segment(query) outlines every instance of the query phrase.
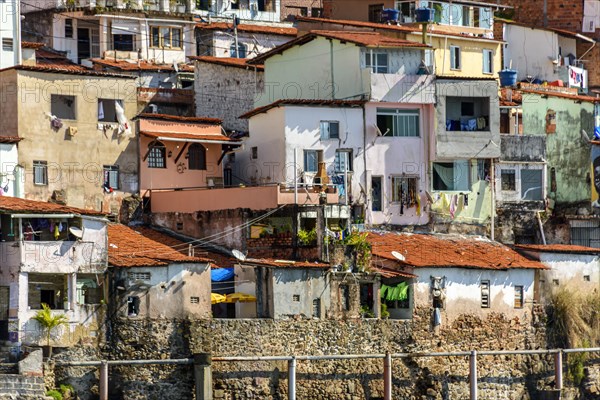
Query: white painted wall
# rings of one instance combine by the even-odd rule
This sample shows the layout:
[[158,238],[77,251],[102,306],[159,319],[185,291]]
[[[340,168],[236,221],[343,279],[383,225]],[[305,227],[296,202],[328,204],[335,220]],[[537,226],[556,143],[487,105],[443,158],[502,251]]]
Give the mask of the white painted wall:
[[512,69],[517,70],[517,75],[518,81],[529,76],[543,80],[553,81],[559,79],[559,75],[555,70],[552,60],[557,58],[559,53],[559,45],[562,49],[562,58],[571,53],[576,56],[576,40],[574,39],[560,36],[556,33],[539,29],[533,29],[510,24],[504,24],[504,40],[508,43],[504,50],[504,67],[508,68],[512,60]]
[[[243,21],[247,20],[269,22],[281,22],[280,11],[281,7],[280,0],[275,0],[275,9],[272,11],[256,11],[248,9],[241,9],[239,10],[231,9],[231,2],[227,0],[216,0],[211,2],[210,10],[206,11],[202,10],[196,10],[196,13],[205,16],[209,15],[216,16],[225,16],[230,18],[235,15]],[[249,2],[253,4],[252,0]]]
[[[522,199],[523,194],[521,190],[522,179],[521,172],[523,170],[542,170],[542,199],[546,198],[546,169],[544,164],[520,163],[507,163],[503,162],[501,163],[495,164],[495,187],[496,201],[503,202],[516,202],[527,201]],[[512,191],[506,190],[502,190],[502,170],[515,170],[515,186],[516,190]]]
[[[273,270],[272,281],[274,313],[273,317],[276,319],[292,315],[303,315],[307,317],[313,317],[312,313],[313,307],[313,300],[319,300],[321,309],[320,318],[326,317],[331,306],[330,286],[328,282],[327,271],[324,269],[304,268],[306,269],[294,268],[278,268]],[[293,301],[293,295],[300,295],[300,301]]]
[[[18,177],[15,169],[18,164],[18,152],[16,144],[0,144],[0,194],[4,196],[10,196],[14,197],[19,195],[18,190],[19,186]],[[4,191],[4,187],[9,190]]]
[[[21,45],[20,42],[20,16],[19,9],[20,5],[18,0],[9,0],[5,2],[0,2],[0,69],[7,68],[21,63],[19,50]],[[4,50],[1,44],[3,38],[9,38],[13,40],[13,50]]]
[[[247,51],[246,58],[253,58],[260,54],[264,53],[295,38],[291,36],[271,35],[243,32],[238,32],[238,43],[246,46]],[[230,49],[234,41],[231,32],[226,33],[219,31],[214,31],[213,35],[205,35],[206,40],[212,36],[210,42],[213,46],[208,51],[207,55],[211,55],[217,57],[231,57]]]
[[[461,314],[474,314],[484,318],[491,313],[504,313],[509,319],[517,316],[523,318],[530,313],[534,294],[534,286],[535,270],[529,269],[514,269],[502,271],[492,270],[457,268],[418,268],[414,271],[418,275],[413,286],[414,290],[414,303],[416,307],[432,307],[432,302],[430,277],[446,277],[445,293],[446,297],[444,309],[442,311],[442,323],[449,323]],[[481,291],[480,284],[482,280],[490,280],[490,308],[481,308]],[[514,286],[524,286],[524,307],[520,309],[514,308]]]
[[[541,252],[538,257],[542,263],[552,269],[541,271],[540,277],[541,296],[546,299],[551,293],[564,288],[577,292],[590,293],[600,288],[600,256],[596,255],[554,253],[546,252]],[[583,277],[588,276],[589,282]],[[558,279],[558,285],[554,281]]]

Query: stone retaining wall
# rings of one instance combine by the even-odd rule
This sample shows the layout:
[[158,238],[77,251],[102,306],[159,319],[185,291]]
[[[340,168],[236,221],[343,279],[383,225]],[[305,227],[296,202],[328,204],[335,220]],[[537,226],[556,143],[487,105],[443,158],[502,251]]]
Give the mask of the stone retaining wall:
[[6,374],[4,375],[0,375],[0,397],[7,396],[12,396],[16,397],[23,396],[29,396],[38,398],[42,398],[45,396],[44,377],[35,377],[12,374],[13,375]]

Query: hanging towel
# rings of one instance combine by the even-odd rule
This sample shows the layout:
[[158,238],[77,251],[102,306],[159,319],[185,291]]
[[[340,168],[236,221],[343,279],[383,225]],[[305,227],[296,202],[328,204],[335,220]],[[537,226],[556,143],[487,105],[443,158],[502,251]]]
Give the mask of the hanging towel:
[[103,120],[105,116],[104,113],[103,105],[103,101],[99,101],[98,104],[98,120]]
[[436,307],[433,312],[433,323],[434,327],[437,326],[441,325],[441,313],[440,309]]
[[119,125],[119,134],[127,134],[127,135],[131,134],[131,130],[125,114],[124,108],[121,105],[119,100],[115,100],[115,111]]
[[414,197],[416,197],[416,212],[417,216],[421,217],[421,196],[422,195],[418,194]]
[[455,218],[455,214],[457,207],[457,195],[452,195],[450,202],[449,209],[451,218],[453,219]]
[[484,130],[486,127],[486,121],[485,117],[481,117],[477,118],[477,129],[480,130]]
[[54,232],[54,236],[55,240],[59,240],[58,239],[60,235],[59,229],[59,225],[55,225]]

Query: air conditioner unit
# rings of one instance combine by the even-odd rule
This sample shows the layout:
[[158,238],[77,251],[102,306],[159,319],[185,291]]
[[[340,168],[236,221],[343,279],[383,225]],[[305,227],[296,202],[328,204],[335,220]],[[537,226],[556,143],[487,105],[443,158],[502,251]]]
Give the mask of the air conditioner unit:
[[66,129],[66,133],[70,136],[75,136],[77,133],[79,128],[71,126]]

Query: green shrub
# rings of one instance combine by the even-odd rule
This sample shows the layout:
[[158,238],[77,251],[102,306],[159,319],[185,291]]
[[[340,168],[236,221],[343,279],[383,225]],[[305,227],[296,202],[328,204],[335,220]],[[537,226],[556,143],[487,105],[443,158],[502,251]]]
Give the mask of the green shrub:
[[67,393],[74,393],[74,389],[72,385],[68,384],[60,384],[59,389],[62,395],[66,397]]
[[389,313],[387,304],[382,301],[381,304],[381,317],[382,319],[386,319],[390,317],[390,313]]
[[55,390],[51,390],[46,392],[46,396],[52,397],[55,400],[63,400],[63,396],[62,395],[59,391]]
[[317,237],[316,229],[314,227],[312,230],[308,231],[301,229],[298,232],[298,239],[301,245],[311,245],[316,243]]

